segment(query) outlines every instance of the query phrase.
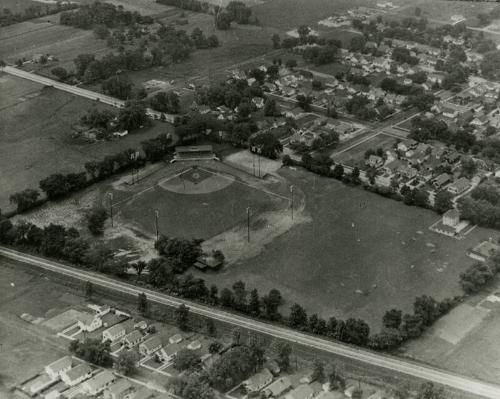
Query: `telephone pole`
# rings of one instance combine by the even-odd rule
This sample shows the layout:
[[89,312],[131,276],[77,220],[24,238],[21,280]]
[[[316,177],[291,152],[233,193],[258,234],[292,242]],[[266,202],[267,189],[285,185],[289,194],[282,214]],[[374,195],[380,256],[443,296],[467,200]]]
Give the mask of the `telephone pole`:
[[159,210],[157,209],[156,208],[154,212],[155,214],[155,221],[156,239],[156,244],[158,244],[159,238]]
[[292,185],[290,186],[291,198],[291,218],[293,221],[294,213],[294,186]]
[[251,208],[249,207],[246,208],[247,218],[247,242],[250,242],[250,212]]
[[113,194],[109,192],[107,195],[109,203],[109,208],[111,223],[111,227],[114,227],[113,216],[113,202],[112,204],[113,198]]

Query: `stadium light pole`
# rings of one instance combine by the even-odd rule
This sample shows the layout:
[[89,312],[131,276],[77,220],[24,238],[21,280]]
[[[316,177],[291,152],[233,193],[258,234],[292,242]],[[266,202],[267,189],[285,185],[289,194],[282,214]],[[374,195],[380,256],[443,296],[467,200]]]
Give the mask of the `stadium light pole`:
[[247,242],[250,242],[250,212],[251,208],[249,207],[246,208],[247,216]]
[[291,200],[291,217],[292,221],[293,219],[294,213],[293,215],[294,209],[294,186],[292,185],[290,186]]
[[159,210],[157,209],[156,208],[154,212],[155,214],[155,221],[156,239],[156,244],[158,244],[159,238]]
[[108,191],[107,195],[109,202],[110,213],[111,223],[111,227],[114,227],[113,218],[113,202],[112,204],[113,198],[113,194],[109,192]]

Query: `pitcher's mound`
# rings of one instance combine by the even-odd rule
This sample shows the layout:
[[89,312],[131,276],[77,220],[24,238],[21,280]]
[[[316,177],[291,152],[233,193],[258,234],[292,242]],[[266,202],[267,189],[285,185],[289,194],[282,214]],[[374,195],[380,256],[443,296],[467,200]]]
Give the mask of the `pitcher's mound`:
[[158,185],[162,188],[169,191],[181,194],[205,194],[221,190],[229,186],[235,181],[235,177],[231,175],[206,168],[192,167],[175,175],[167,178],[159,182]]

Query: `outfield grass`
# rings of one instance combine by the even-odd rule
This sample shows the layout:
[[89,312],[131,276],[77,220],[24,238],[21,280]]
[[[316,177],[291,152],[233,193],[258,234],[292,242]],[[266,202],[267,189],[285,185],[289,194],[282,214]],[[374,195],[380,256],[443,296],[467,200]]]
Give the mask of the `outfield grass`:
[[[87,111],[96,104],[92,101],[50,88],[45,88],[29,81],[7,75],[0,75],[0,89],[2,93],[0,105],[0,168],[2,172],[0,178],[2,189],[0,193],[0,208],[5,210],[11,208],[8,199],[11,194],[29,187],[38,188],[38,181],[53,173],[68,173],[82,170],[86,161],[99,160],[110,154],[129,148],[139,148],[141,141],[173,130],[170,125],[155,121],[152,127],[133,133],[122,139],[89,144],[74,138],[72,128]],[[100,108],[107,107],[99,103]]]
[[258,256],[231,266],[216,275],[205,274],[210,283],[217,283],[221,286],[229,286],[241,278],[250,289],[256,287],[263,293],[272,288],[278,288],[288,301],[285,307],[296,301],[302,304],[311,312],[319,312],[322,316],[363,317],[375,328],[379,327],[382,315],[388,309],[394,307],[410,312],[415,297],[424,294],[432,295],[439,299],[461,293],[458,281],[458,274],[473,262],[466,255],[466,249],[493,235],[493,231],[477,228],[464,239],[460,241],[431,232],[427,228],[439,217],[434,212],[414,207],[408,207],[403,204],[360,189],[346,186],[332,179],[323,178],[301,170],[283,169],[280,173],[306,194],[306,211],[312,218],[312,222],[296,226],[273,241]]

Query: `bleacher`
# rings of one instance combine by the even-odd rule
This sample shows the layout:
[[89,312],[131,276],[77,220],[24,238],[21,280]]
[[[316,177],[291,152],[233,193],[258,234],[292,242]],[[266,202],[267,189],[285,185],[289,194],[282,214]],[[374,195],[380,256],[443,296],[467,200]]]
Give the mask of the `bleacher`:
[[211,145],[201,145],[199,146],[179,146],[175,148],[175,153],[174,158],[171,162],[182,161],[205,160],[219,160],[215,154]]

